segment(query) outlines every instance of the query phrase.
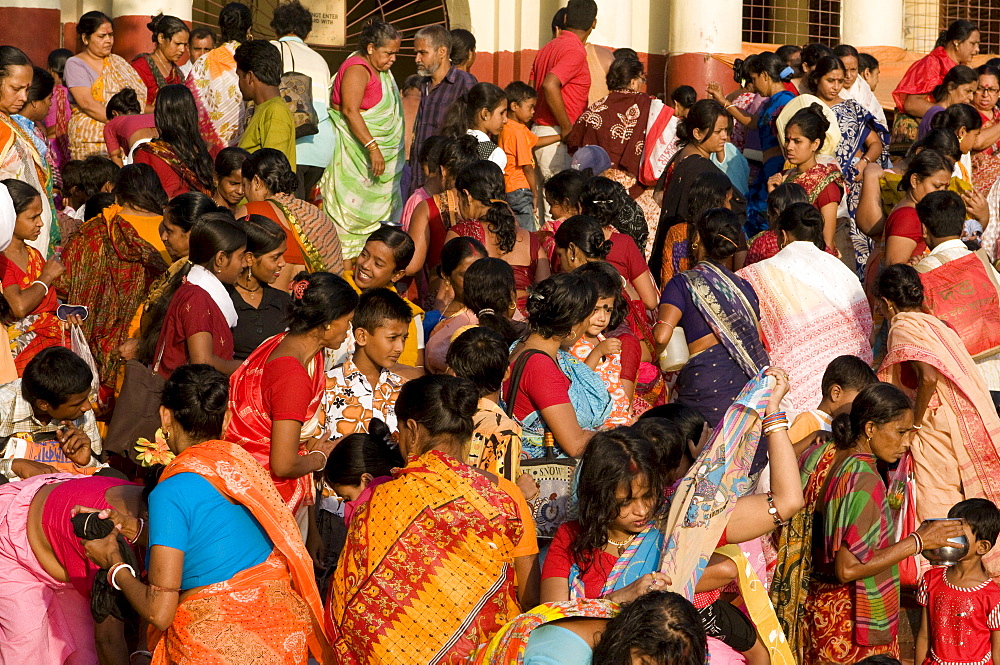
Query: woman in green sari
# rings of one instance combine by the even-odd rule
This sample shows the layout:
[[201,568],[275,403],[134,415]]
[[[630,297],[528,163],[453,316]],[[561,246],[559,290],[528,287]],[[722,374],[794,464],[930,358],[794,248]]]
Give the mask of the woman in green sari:
[[401,34],[389,24],[374,20],[362,30],[358,50],[343,63],[334,79],[330,113],[335,135],[332,159],[321,181],[325,210],[338,227],[345,256],[357,257],[369,235],[384,221],[397,221],[402,205],[400,184],[404,162],[404,127],[400,93],[389,71],[400,48]]

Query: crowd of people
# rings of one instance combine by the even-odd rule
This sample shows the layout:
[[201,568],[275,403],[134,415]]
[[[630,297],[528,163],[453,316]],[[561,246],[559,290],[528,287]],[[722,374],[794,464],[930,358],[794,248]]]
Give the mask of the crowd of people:
[[[1000,58],[973,69],[981,35],[974,23],[956,20],[896,86],[889,116],[876,99],[880,63],[848,44],[789,46],[736,60],[732,82],[677,87],[660,99],[647,93],[645,64],[630,47],[608,50],[587,41],[599,19],[595,0],[572,0],[552,18],[553,39],[536,55],[529,79],[501,87],[474,78],[475,36],[432,24],[411,40],[418,73],[399,85],[391,72],[405,41],[393,25],[372,19],[335,73],[307,43],[313,15],[296,0],[273,10],[274,41],[254,39],[252,8],[234,1],[221,8],[218,33],[161,14],[151,18],[152,49],[129,62],[114,53],[113,18],[92,10],[76,21],[81,51],[55,50],[42,68],[14,46],[0,45],[0,648],[0,665],[121,665],[267,662],[336,664],[715,665],[887,665],[902,657],[940,665],[1000,663],[1000,556],[1000,273]],[[923,608],[913,655],[900,652],[907,601]]]

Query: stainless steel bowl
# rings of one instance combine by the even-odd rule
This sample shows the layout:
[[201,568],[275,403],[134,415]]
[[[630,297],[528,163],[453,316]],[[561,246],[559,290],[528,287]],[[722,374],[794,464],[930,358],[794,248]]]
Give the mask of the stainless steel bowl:
[[[952,566],[959,562],[969,551],[969,544],[965,535],[955,537],[951,538],[947,541],[955,545],[923,550],[922,555],[933,565]],[[923,522],[942,521],[954,521],[954,518],[941,518],[937,519],[925,520]]]

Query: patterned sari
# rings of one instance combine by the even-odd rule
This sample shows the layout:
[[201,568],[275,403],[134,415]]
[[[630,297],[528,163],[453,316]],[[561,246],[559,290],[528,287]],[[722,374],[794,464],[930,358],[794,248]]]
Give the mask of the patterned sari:
[[50,149],[50,160],[56,172],[60,172],[64,165],[71,159],[69,148],[68,126],[72,115],[72,108],[69,101],[68,89],[63,85],[56,84],[53,89],[52,102],[49,113],[46,118],[44,123],[46,127],[55,127],[55,137],[48,140]]
[[776,565],[770,591],[770,595],[779,622],[797,662],[802,663],[804,632],[807,621],[804,609],[804,604],[809,592],[812,569],[813,530],[816,506],[831,469],[837,451],[834,445],[828,444],[819,451],[812,451],[804,462],[801,475],[804,488],[805,506],[778,531]]
[[[629,424],[632,420],[632,413],[631,402],[622,383],[622,376],[621,353],[616,353],[605,357],[597,366],[595,370],[603,380],[612,400],[612,408],[603,426],[610,427]],[[585,363],[587,359],[598,343],[606,339],[604,335],[599,335],[599,340],[592,342],[582,337],[570,350],[571,354],[579,360]]]
[[47,257],[50,252],[50,243],[54,232],[55,238],[59,239],[58,228],[53,229],[54,214],[50,197],[53,188],[52,173],[47,161],[36,145],[34,135],[29,133],[13,118],[4,113],[0,113],[0,179],[10,178],[20,180],[32,186],[41,195],[43,224],[39,237],[28,243]]
[[185,83],[194,95],[199,115],[199,126],[202,136],[209,145],[220,149],[236,145],[243,133],[247,117],[246,107],[239,88],[234,55],[239,42],[231,41],[218,46],[196,62]]
[[[973,183],[977,190],[984,194],[988,193],[994,184],[1000,176],[1000,141],[981,151],[973,152],[971,157],[973,169],[972,173]],[[981,129],[986,129],[1000,123],[1000,109],[993,108],[989,116],[980,111],[984,121]]]
[[[916,495],[915,507],[918,520],[945,517],[951,506],[965,498],[984,498],[1000,503],[1000,421],[987,388],[961,338],[950,328],[934,316],[920,312],[901,312],[892,319],[889,331],[888,351],[879,370],[880,378],[902,388],[913,396],[919,383],[908,363],[916,360],[930,366],[936,378],[936,390],[910,449],[914,464]],[[997,555],[992,552],[986,559],[988,570],[998,572]]]
[[913,63],[905,73],[892,95],[897,112],[893,123],[890,150],[893,154],[904,154],[917,137],[919,119],[905,113],[904,103],[908,95],[929,95],[936,86],[940,85],[949,71],[958,64],[947,53],[943,47],[937,46],[928,55]]
[[[272,420],[263,403],[262,384],[267,362],[271,354],[284,337],[285,332],[267,340],[250,355],[230,378],[230,409],[232,417],[226,432],[226,438],[233,441],[249,452],[261,467],[270,473],[270,459]],[[293,515],[302,507],[312,505],[315,499],[311,473],[298,478],[280,478],[271,473],[270,478]],[[325,382],[322,354],[317,354],[313,361],[311,376],[313,383],[313,396],[306,411],[309,421],[303,424],[302,437],[307,438],[313,435],[318,425],[319,408]],[[301,445],[299,454],[306,453]]]
[[[652,525],[647,527],[634,538],[626,549],[619,557],[608,576],[600,594],[602,598],[631,584],[646,574],[654,572],[658,569],[664,540],[663,532]],[[570,569],[568,580],[571,600],[586,598],[585,587],[582,577],[582,570],[578,563],[574,562]]]
[[883,151],[877,163],[887,168],[891,165],[888,160],[889,133],[887,129],[878,123],[874,116],[855,100],[845,100],[833,106],[832,109],[837,118],[840,129],[841,139],[837,146],[836,153],[837,162],[844,179],[847,192],[848,213],[853,220],[860,196],[861,183],[854,180],[858,173],[855,163],[859,152],[865,152],[865,142],[872,131],[877,133],[883,145]]
[[[51,346],[63,345],[63,334],[61,323],[55,314],[58,304],[55,289],[50,289],[39,304],[28,316],[13,323],[8,328],[11,349],[18,375],[22,374],[27,363],[40,351]],[[29,259],[26,271],[22,271],[14,262],[6,258],[0,260],[5,265],[4,276],[13,278],[10,283],[4,283],[4,288],[15,284],[25,290],[40,276],[46,261],[37,250],[28,246]]]
[[545,603],[514,618],[499,630],[488,643],[481,646],[471,661],[472,665],[522,665],[524,661],[524,651],[528,645],[528,639],[535,628],[562,619],[612,619],[618,612],[618,605],[608,600],[589,598],[580,598],[556,603]]
[[58,282],[58,292],[65,295],[65,302],[85,305],[90,308],[90,315],[83,323],[83,330],[97,365],[103,389],[111,391],[116,383],[118,361],[113,354],[127,337],[129,325],[153,283],[168,268],[160,252],[140,236],[135,227],[120,214],[121,208],[116,205],[106,209],[99,215],[81,225],[79,230],[66,244],[62,257],[67,269]]
[[202,182],[192,168],[183,162],[171,146],[164,141],[157,138],[136,147],[134,155],[144,152],[148,153],[160,160],[170,167],[192,192],[199,192],[209,196],[214,194],[211,187]]
[[464,664],[476,648],[519,613],[512,552],[530,524],[522,524],[515,500],[478,471],[436,450],[411,458],[395,479],[378,487],[369,501],[355,512],[334,578],[326,617],[340,665]]
[[856,355],[871,364],[872,352],[869,340],[872,330],[871,313],[866,295],[857,277],[838,259],[819,249],[812,242],[791,242],[773,257],[744,268],[738,274],[749,282],[760,299],[761,327],[772,364],[789,369],[792,388],[782,403],[791,418],[816,406],[822,399],[821,383],[826,366],[839,355]]
[[[805,655],[803,662],[810,665],[854,663],[868,656],[886,653],[898,658],[899,573],[896,564],[876,575],[848,583],[839,583],[832,572],[837,551],[846,546],[861,562],[869,562],[876,551],[890,546],[892,530],[885,485],[878,473],[874,455],[854,452],[832,471],[830,479],[816,506],[816,519],[822,519],[822,545],[814,553],[815,564],[808,595],[803,607],[808,620],[804,632]],[[811,454],[814,459],[824,453],[821,448]],[[812,467],[812,460],[807,460],[806,468]]]
[[[113,96],[125,88],[133,88],[141,101],[146,97],[146,87],[135,70],[126,60],[112,53],[104,59],[102,72],[91,86],[91,94],[94,100],[103,107]],[[84,159],[88,156],[96,154],[106,154],[107,150],[103,133],[104,123],[92,118],[76,106],[68,125],[68,132],[70,152],[73,159]]]
[[784,183],[795,183],[801,185],[806,191],[810,203],[815,204],[818,198],[830,184],[836,184],[842,193],[845,187],[844,177],[838,165],[833,163],[818,163],[803,173],[793,168],[785,172]]
[[319,208],[290,194],[278,193],[268,200],[282,212],[300,247],[308,270],[312,272],[328,271],[339,275],[343,272],[343,248],[335,225],[327,215]]
[[505,625],[485,644],[477,651],[471,661],[471,665],[522,665],[524,654],[531,632],[542,625],[562,619],[583,618],[610,619],[618,613],[619,607],[609,600],[579,598],[572,600],[542,604],[523,614],[516,617]]
[[332,160],[326,170],[320,184],[326,212],[335,223],[348,256],[354,258],[362,250],[368,236],[380,227],[381,222],[397,222],[402,208],[400,181],[405,160],[404,139],[404,127],[400,94],[394,79],[387,70],[379,73],[382,89],[381,100],[370,109],[361,111],[362,118],[379,146],[385,162],[385,170],[382,176],[372,177],[369,161],[369,152],[353,134],[343,113],[331,108],[330,113],[335,135]]
[[231,501],[248,509],[274,544],[273,554],[262,563],[239,573],[229,580],[208,586],[187,597],[179,604],[171,626],[161,635],[152,630],[150,643],[154,645],[153,665],[193,665],[197,664],[238,665],[248,662],[248,655],[261,662],[303,665],[310,654],[321,663],[333,663],[329,644],[323,630],[321,598],[315,582],[312,562],[302,541],[299,529],[267,475],[251,456],[236,444],[215,440],[190,446],[168,464],[163,473],[163,480],[179,473],[195,473],[209,481],[215,489]]

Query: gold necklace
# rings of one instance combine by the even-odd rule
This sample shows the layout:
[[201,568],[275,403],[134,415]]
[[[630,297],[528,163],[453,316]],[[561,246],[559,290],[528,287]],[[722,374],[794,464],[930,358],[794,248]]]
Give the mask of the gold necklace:
[[634,541],[638,534],[633,534],[623,542],[618,542],[613,540],[609,535],[607,539],[610,544],[618,548],[619,556],[621,556],[622,552]]

